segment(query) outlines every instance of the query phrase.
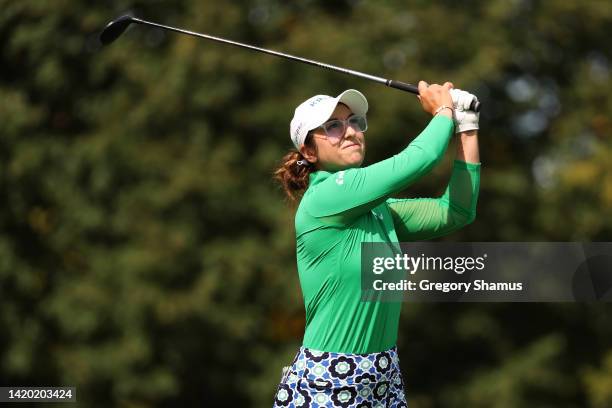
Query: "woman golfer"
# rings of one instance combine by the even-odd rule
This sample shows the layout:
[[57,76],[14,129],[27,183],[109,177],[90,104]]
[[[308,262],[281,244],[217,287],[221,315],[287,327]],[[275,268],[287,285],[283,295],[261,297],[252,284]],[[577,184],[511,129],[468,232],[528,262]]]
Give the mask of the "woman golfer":
[[[297,107],[290,126],[290,136],[297,150],[287,154],[275,175],[291,200],[300,200],[295,219],[298,270],[306,311],[306,324],[303,343],[290,367],[286,367],[275,396],[275,407],[406,407],[406,402],[396,345],[401,302],[361,301],[361,276],[360,255],[362,242],[394,242],[424,240],[445,235],[466,225],[474,219],[479,185],[479,156],[477,140],[478,114],[467,110],[474,95],[453,88],[451,83],[429,85],[422,81],[419,85],[420,101],[424,110],[434,116],[427,127],[402,151],[390,158],[362,168],[366,147],[364,133],[367,129],[366,113],[368,109],[367,99],[357,90],[347,90],[335,98],[324,95],[313,96]],[[448,187],[440,198],[389,199],[429,172],[443,156],[454,130],[459,136],[457,155]]]

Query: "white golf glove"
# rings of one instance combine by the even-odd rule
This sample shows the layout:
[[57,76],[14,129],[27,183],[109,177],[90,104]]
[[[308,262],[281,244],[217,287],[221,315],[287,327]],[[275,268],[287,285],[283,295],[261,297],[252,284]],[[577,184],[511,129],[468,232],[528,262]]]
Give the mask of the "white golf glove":
[[474,99],[478,100],[476,96],[468,92],[458,89],[451,89],[450,92],[452,98],[455,111],[454,113],[455,133],[459,133],[471,130],[475,130],[479,129],[478,123],[479,121],[479,113],[470,110],[470,105]]

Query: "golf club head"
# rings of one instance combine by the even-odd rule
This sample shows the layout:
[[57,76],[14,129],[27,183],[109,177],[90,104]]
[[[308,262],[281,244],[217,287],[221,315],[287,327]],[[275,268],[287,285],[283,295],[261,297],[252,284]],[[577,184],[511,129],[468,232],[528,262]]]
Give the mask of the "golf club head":
[[101,43],[105,45],[109,44],[118,38],[127,28],[134,20],[133,20],[132,16],[124,15],[108,23],[100,34],[99,38]]

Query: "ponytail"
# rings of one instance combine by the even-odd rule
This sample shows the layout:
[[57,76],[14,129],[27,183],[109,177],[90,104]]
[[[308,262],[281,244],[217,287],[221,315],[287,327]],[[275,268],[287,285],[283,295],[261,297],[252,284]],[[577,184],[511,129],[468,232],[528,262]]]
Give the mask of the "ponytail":
[[[308,187],[309,183],[309,177],[312,172],[316,171],[315,165],[307,161],[303,155],[297,149],[291,149],[283,158],[279,167],[274,171],[273,176],[279,183],[283,189],[288,199],[292,203],[297,203],[301,198]],[[307,145],[312,141],[311,137],[307,137],[306,143]]]

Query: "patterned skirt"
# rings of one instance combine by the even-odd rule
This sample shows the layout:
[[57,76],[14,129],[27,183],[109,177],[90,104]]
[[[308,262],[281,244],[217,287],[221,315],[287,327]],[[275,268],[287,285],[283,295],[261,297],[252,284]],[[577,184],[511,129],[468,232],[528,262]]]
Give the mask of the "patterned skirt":
[[283,374],[275,396],[274,407],[308,408],[315,407],[340,407],[344,408],[371,407],[390,407],[394,408],[407,407],[396,346],[386,351],[367,354],[356,354],[323,352],[301,347],[291,365],[283,369]]

